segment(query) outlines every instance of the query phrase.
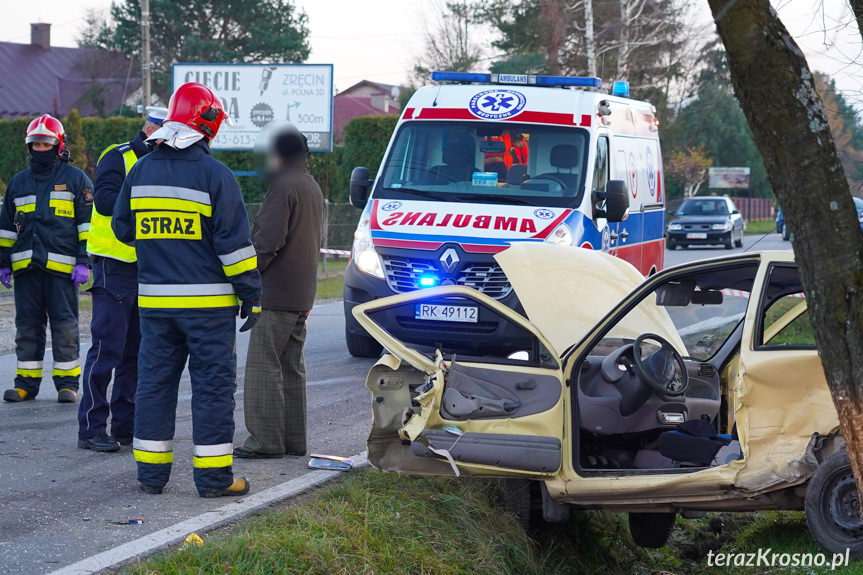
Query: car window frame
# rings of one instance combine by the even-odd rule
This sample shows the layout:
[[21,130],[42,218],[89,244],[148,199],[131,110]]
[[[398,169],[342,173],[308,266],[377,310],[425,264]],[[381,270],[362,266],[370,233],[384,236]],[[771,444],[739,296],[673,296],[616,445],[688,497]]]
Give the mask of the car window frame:
[[[770,285],[772,273],[778,268],[792,268],[798,271],[799,276],[799,267],[796,263],[790,262],[771,262],[768,267],[765,273],[765,277],[759,297],[755,325],[754,337],[752,344],[753,351],[817,351],[817,344],[772,344],[763,342],[765,331],[765,327],[764,322],[768,308],[765,307],[767,293]],[[775,304],[778,299],[771,302]],[[791,321],[796,321],[799,317]]]

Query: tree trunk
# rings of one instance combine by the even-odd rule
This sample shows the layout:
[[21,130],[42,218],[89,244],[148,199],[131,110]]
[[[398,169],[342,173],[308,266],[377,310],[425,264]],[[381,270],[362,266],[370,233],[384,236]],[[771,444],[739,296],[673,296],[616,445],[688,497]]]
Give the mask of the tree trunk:
[[850,0],[850,5],[858,25],[858,29],[862,37],[863,35],[863,0]]
[[622,80],[628,80],[630,51],[631,50],[630,39],[630,34],[631,12],[632,11],[631,0],[619,0],[620,12],[619,41],[619,45],[617,63],[617,79]]
[[596,47],[594,23],[593,8],[593,0],[584,0],[585,32],[585,43],[588,75],[592,77],[597,77]]
[[793,233],[795,255],[798,262],[821,360],[838,415],[859,491],[863,492],[863,328],[863,238],[842,166],[837,154],[825,111],[804,55],[772,9],[768,0],[708,0],[725,49],[735,92],[749,123],[788,226]]

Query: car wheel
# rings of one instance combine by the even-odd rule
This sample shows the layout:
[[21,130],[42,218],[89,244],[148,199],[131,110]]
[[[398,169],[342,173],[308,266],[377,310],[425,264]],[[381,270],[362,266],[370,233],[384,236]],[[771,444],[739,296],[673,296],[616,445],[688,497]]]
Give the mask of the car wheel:
[[786,225],[783,223],[782,228],[782,239],[786,241],[790,241],[790,234],[788,229]]
[[677,244],[671,240],[667,240],[666,243],[666,249],[673,251],[677,249]]
[[629,527],[630,533],[635,543],[640,547],[653,549],[663,547],[670,536],[676,517],[676,513],[629,513]]
[[498,480],[498,493],[500,502],[505,511],[512,515],[525,530],[533,525],[534,491],[532,481],[527,479],[506,478]]
[[729,234],[724,242],[724,245],[725,249],[733,249],[735,241],[733,238],[733,230],[727,233]]
[[745,230],[741,229],[738,240],[735,242],[736,247],[741,248],[743,247],[744,239],[744,231]]
[[863,517],[861,513],[860,501],[847,452],[843,448],[829,457],[819,465],[809,482],[805,498],[805,514],[810,532],[816,541],[827,551],[833,553],[844,553],[849,549],[850,556],[855,558],[863,556]]
[[383,348],[375,339],[363,334],[353,334],[346,326],[345,335],[348,350],[351,356],[359,358],[376,358],[380,356]]

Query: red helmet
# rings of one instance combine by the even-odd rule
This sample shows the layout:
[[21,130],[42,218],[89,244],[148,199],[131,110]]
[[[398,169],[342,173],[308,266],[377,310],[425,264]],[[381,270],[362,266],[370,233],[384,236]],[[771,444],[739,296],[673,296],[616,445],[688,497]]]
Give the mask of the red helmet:
[[34,142],[46,142],[58,147],[58,153],[62,155],[65,145],[65,131],[62,124],[59,120],[48,114],[45,114],[33,120],[29,125],[26,132],[25,143],[30,144]]
[[192,82],[181,85],[170,98],[168,116],[166,121],[172,121],[181,123],[191,127],[200,132],[209,139],[214,139],[223,121],[229,119],[220,100],[211,89],[202,84]]

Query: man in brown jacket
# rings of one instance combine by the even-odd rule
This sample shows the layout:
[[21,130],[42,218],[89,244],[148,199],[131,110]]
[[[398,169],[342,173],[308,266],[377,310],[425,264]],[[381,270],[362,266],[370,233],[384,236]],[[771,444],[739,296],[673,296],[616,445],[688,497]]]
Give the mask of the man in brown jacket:
[[267,160],[269,188],[253,226],[252,237],[263,282],[262,313],[251,333],[245,373],[244,394],[245,423],[250,435],[243,445],[234,449],[234,456],[241,458],[280,458],[285,455],[302,456],[306,454],[306,377],[303,349],[306,333],[306,320],[314,303],[317,281],[317,268],[321,241],[324,199],[320,188],[308,171],[308,147],[306,139],[294,126],[288,125],[271,134],[267,148]]

